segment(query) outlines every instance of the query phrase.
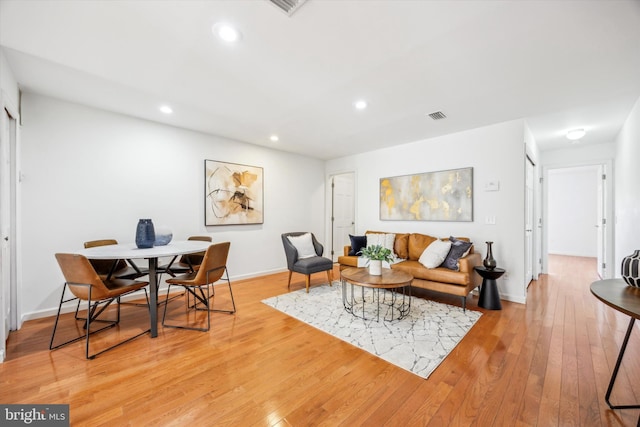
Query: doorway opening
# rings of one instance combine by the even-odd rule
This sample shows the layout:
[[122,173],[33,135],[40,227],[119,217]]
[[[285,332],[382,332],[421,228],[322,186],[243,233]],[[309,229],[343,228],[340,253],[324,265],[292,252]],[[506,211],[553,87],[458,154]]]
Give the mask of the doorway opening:
[[607,220],[610,216],[611,208],[607,195],[611,184],[607,177],[607,170],[611,167],[605,163],[552,168],[547,171],[546,182],[546,238],[545,265],[548,265],[548,255],[559,255],[592,258],[597,267],[598,275],[602,278],[612,277],[611,264],[609,260],[611,237],[611,231]]
[[339,256],[343,254],[344,247],[351,244],[349,234],[354,234],[355,226],[355,178],[353,172],[332,175],[330,179],[331,193],[331,258],[333,262],[337,262]]

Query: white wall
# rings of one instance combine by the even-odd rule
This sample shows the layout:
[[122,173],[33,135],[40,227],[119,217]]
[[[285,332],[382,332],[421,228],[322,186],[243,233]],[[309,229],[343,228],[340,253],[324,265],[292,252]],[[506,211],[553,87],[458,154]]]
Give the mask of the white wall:
[[548,226],[549,230],[548,253],[556,254],[589,257],[597,257],[597,219],[598,195],[597,188],[599,176],[597,166],[580,167],[556,169],[550,170],[548,176]]
[[[524,303],[526,298],[524,278],[524,196],[525,126],[521,119],[394,147],[328,161],[326,168],[327,176],[346,171],[356,171],[356,233],[363,233],[367,230],[379,230],[393,232],[417,232],[441,237],[452,235],[470,237],[475,244],[475,249],[484,255],[486,251],[485,241],[494,241],[493,252],[499,266],[507,270],[507,275],[498,281],[501,297],[508,300]],[[379,220],[379,178],[458,168],[473,167],[474,193],[474,220],[470,222],[385,221]],[[500,181],[500,191],[484,191],[487,181]],[[495,216],[496,224],[491,226],[484,223],[487,216]]]
[[640,248],[640,168],[638,164],[640,160],[640,97],[636,102],[628,118],[616,139],[615,198],[616,226],[615,253],[615,270],[616,277],[620,277],[620,267],[622,258]]
[[1,48],[0,49],[0,87],[2,91],[2,98],[3,107],[6,105],[10,105],[17,110],[19,99],[19,88],[11,69]]
[[562,149],[547,151],[541,153],[541,158],[544,166],[549,168],[560,167],[566,167],[588,165],[602,163],[609,160],[613,160],[616,156],[614,143],[602,143],[582,146],[578,145],[570,145],[566,148]]
[[[58,303],[63,280],[53,254],[81,248],[84,241],[103,238],[114,238],[121,242],[133,242],[138,218],[151,218],[156,226],[166,225],[173,231],[174,239],[185,239],[191,235],[210,233],[214,242],[231,241],[228,269],[233,280],[286,269],[286,264],[280,234],[289,231],[312,231],[324,242],[324,162],[317,160],[115,114],[33,94],[24,94],[23,98],[22,161],[22,254],[26,260],[20,292],[28,296],[21,307],[24,318],[51,314]],[[204,162],[205,158],[264,167],[264,225],[204,227]]]

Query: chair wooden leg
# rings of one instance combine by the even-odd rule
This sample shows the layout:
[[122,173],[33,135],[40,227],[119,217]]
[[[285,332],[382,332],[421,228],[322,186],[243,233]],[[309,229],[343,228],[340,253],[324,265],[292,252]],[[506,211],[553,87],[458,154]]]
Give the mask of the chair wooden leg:
[[290,284],[292,275],[292,271],[290,269],[288,279],[288,289],[290,289]]
[[310,275],[306,275],[306,292],[309,293],[310,283]]
[[332,270],[327,270],[327,277],[329,281],[329,285],[332,286],[333,279]]

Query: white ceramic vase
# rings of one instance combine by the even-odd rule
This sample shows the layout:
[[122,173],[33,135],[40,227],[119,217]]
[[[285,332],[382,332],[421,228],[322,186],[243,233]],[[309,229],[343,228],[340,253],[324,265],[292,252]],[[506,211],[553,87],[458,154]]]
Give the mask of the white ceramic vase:
[[155,226],[155,239],[154,246],[163,246],[169,244],[172,239],[172,231],[166,226]]
[[380,260],[370,260],[369,263],[369,274],[372,275],[378,275],[378,276],[382,274],[382,261]]

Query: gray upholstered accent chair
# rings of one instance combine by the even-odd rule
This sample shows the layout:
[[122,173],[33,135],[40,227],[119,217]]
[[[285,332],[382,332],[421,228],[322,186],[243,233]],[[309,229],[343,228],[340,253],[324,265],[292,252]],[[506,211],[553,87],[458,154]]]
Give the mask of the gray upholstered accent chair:
[[307,233],[305,232],[290,232],[281,235],[287,261],[287,267],[289,271],[288,284],[289,290],[293,271],[306,276],[306,292],[309,293],[310,279],[310,275],[319,272],[326,271],[330,286],[333,280],[333,261],[322,256],[323,252],[323,245],[318,242],[313,233],[308,233],[311,235],[311,239],[315,253],[302,258],[297,249],[288,237],[296,238]]

